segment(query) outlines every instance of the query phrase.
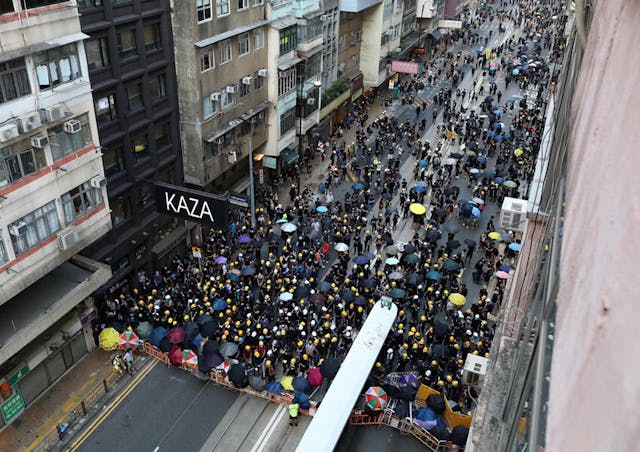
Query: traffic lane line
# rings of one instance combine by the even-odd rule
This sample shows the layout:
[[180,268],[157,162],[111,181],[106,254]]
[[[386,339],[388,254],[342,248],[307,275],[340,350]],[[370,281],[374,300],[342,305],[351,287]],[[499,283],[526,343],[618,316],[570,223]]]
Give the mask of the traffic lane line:
[[280,405],[273,414],[269,421],[251,450],[251,452],[261,452],[266,445],[275,428],[282,418],[285,413],[286,413],[286,409],[284,405]]
[[71,445],[68,450],[71,452],[75,452],[89,437],[109,416],[117,407],[137,386],[151,371],[159,361],[152,359],[150,363],[138,373],[128,387],[123,390],[108,406],[105,410],[101,411],[97,416]]

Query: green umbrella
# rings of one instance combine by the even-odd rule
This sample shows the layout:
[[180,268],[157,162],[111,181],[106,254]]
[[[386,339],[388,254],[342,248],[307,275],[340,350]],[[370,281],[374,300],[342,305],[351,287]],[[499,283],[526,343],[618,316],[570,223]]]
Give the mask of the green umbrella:
[[448,260],[443,264],[442,268],[447,271],[453,271],[458,270],[458,269],[460,265],[456,262],[452,260]]
[[420,258],[417,254],[413,253],[408,255],[404,257],[404,259],[406,263],[411,264],[415,264],[420,262]]
[[145,322],[140,323],[136,330],[136,331],[138,335],[141,339],[146,340],[151,336],[151,333],[153,329],[153,325],[149,322],[145,321]]
[[517,183],[513,181],[509,180],[508,180],[504,182],[503,185],[510,188],[515,188],[517,185]]

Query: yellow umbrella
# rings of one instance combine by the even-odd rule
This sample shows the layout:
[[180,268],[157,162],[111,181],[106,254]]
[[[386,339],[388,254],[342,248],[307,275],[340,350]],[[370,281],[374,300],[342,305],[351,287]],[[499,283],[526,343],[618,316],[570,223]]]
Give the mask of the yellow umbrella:
[[524,151],[522,148],[518,148],[513,151],[515,152],[513,152],[516,157],[521,157],[519,156],[523,155]]
[[449,300],[454,306],[461,307],[465,305],[466,301],[466,297],[463,295],[459,293],[453,293],[449,295]]
[[103,350],[110,351],[115,350],[118,346],[120,337],[118,332],[114,328],[111,327],[103,329],[99,335],[99,345]]
[[497,232],[493,231],[488,234],[488,237],[494,240],[500,240],[501,238],[501,234]]
[[410,211],[415,214],[418,215],[424,215],[426,212],[426,207],[423,205],[418,203],[414,203],[410,205]]
[[290,391],[294,391],[294,387],[292,385],[293,376],[286,376],[281,379],[280,383],[282,387],[286,390]]

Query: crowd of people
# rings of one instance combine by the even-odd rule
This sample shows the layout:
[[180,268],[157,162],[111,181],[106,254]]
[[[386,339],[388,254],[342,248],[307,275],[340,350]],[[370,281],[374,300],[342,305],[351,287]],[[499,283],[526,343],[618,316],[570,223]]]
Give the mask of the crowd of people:
[[[549,64],[561,54],[547,36],[562,32],[563,22],[552,19],[555,9],[539,10],[535,20],[524,20],[525,9],[514,9],[505,1],[503,10],[484,10],[471,25],[477,27],[492,20],[511,21],[524,27],[487,56],[484,51],[462,57],[441,58],[442,64],[420,79],[410,79],[402,84],[403,95],[413,97],[444,74],[448,81],[434,100],[437,115],[420,120],[399,121],[392,112],[370,119],[364,103],[350,126],[357,130],[355,143],[347,143],[334,134],[322,147],[328,174],[320,187],[291,185],[288,201],[272,196],[260,202],[253,227],[249,214],[238,218],[226,229],[209,229],[203,241],[202,257],[182,256],[152,274],[139,273],[137,286],[108,300],[103,324],[135,329],[143,321],[168,328],[204,318],[215,320],[216,329],[208,333],[208,340],[238,344],[237,360],[267,379],[282,375],[300,376],[330,357],[344,358],[373,304],[383,295],[392,296],[400,311],[372,372],[372,380],[383,381],[388,374],[413,371],[424,384],[442,391],[465,413],[472,408],[475,391],[462,384],[462,369],[467,353],[488,357],[496,328],[491,316],[497,313],[506,283],[496,272],[510,273],[520,248],[517,234],[499,229],[493,216],[480,223],[488,206],[500,206],[504,197],[526,198],[545,122],[541,102],[554,74]],[[499,103],[511,80],[539,90],[538,99]],[[424,130],[442,114],[434,140],[424,139]],[[480,81],[467,90],[457,87],[469,71]],[[462,243],[456,238],[459,228],[473,230],[477,236]],[[412,229],[409,241],[398,242],[397,235],[409,223]],[[480,39],[471,31],[460,34],[458,45]],[[400,171],[407,158],[416,161],[410,175]],[[351,187],[344,197],[334,194],[343,183]],[[464,282],[463,272],[472,272],[472,287]],[[424,204],[426,213],[413,213],[414,204]],[[541,62],[523,70],[525,59]],[[357,182],[346,182],[347,172],[354,172]],[[452,295],[466,297],[462,306]]]

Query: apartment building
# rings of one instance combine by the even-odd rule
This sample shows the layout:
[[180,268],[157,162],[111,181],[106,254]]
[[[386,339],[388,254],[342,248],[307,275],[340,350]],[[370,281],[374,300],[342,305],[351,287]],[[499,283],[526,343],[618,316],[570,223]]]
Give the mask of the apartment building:
[[[81,31],[78,9],[73,1],[12,0],[0,2],[0,200],[0,402],[3,406],[0,428],[14,420],[21,411],[93,347],[91,320],[95,315],[91,294],[109,279],[112,270],[107,266],[76,254],[112,229],[108,198],[84,41],[88,36]],[[5,404],[10,404],[13,410],[5,411]]]

